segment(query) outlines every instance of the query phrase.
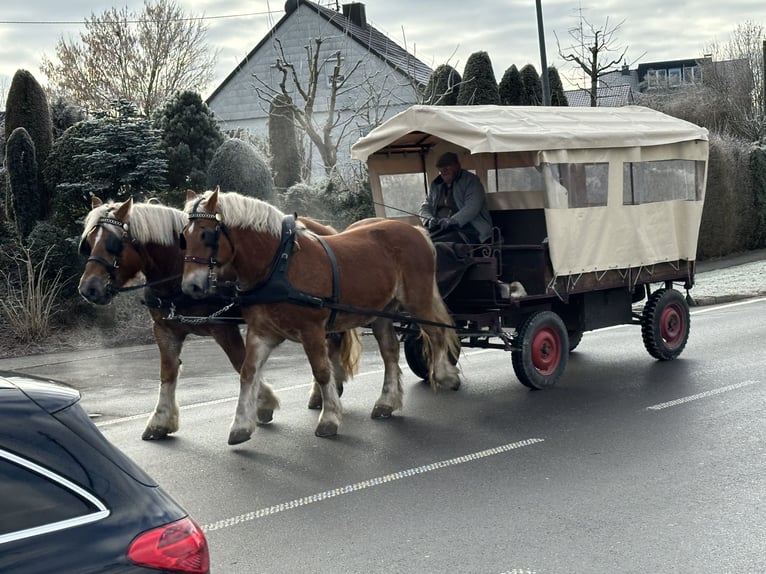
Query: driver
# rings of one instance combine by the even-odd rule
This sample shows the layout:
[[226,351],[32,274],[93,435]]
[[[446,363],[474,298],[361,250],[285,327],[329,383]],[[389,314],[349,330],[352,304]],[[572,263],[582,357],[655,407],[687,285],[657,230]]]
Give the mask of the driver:
[[451,151],[440,156],[435,164],[440,174],[431,184],[426,201],[421,205],[419,213],[434,242],[452,242],[472,244],[483,243],[491,237],[492,225],[486,201],[484,188],[479,178],[471,172],[462,169],[457,155]]

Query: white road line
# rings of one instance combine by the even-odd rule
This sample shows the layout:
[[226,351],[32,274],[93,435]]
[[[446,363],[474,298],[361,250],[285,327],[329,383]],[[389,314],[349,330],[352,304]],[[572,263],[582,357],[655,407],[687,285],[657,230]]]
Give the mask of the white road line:
[[765,302],[766,298],[760,298],[750,299],[742,301],[733,302],[724,304],[719,304],[707,306],[701,309],[691,312],[692,315],[702,314],[714,311],[718,311],[723,309],[756,303]]
[[537,437],[520,441],[442,461],[400,471],[390,474],[337,488],[242,514],[215,522],[203,525],[202,530],[207,533],[231,527],[241,523],[254,520],[355,492],[387,483],[408,478],[429,472],[474,461],[545,441]]
[[753,380],[749,380],[740,383],[727,386],[697,394],[662,403],[647,407],[646,410],[661,410],[699,399],[705,398],[751,385],[759,383],[761,381]]

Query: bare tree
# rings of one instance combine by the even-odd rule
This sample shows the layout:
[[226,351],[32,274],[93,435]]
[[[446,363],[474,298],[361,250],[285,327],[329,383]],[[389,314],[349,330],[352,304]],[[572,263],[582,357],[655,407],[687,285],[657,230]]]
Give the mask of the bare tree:
[[765,32],[763,25],[750,21],[746,21],[737,26],[726,43],[713,42],[706,47],[706,52],[713,57],[703,67],[703,80],[706,88],[712,90],[721,95],[724,104],[729,108],[729,131],[754,142],[766,136],[766,126],[764,104],[764,56],[762,44]]
[[[559,55],[566,61],[573,63],[577,69],[582,71],[589,84],[588,90],[590,94],[590,106],[597,106],[599,79],[617,68],[623,61],[628,48],[617,45],[617,34],[625,20],[612,27],[607,16],[603,26],[597,27],[592,24],[585,18],[580,9],[578,25],[568,30],[568,34],[572,39],[573,43],[565,49],[561,47],[558,36],[556,38]],[[619,54],[616,58],[611,54]]]
[[[307,137],[320,156],[326,175],[332,174],[336,169],[339,146],[353,129],[363,132],[379,124],[391,105],[395,103],[395,90],[409,84],[406,80],[393,86],[390,74],[363,70],[363,59],[344,65],[344,56],[340,49],[329,53],[321,48],[324,42],[321,37],[312,39],[304,48],[306,58],[304,62],[291,61],[278,38],[273,39],[276,56],[274,66],[281,76],[275,87],[268,79],[254,75],[256,91],[263,103],[271,102],[275,95],[282,94],[285,105],[291,108],[296,127]],[[320,87],[322,95],[321,101],[323,105],[318,105]],[[307,152],[306,157],[310,161],[311,154]]]
[[60,38],[55,50],[59,62],[53,62],[44,56],[41,69],[47,76],[53,90],[93,110],[107,110],[112,101],[123,99],[135,103],[144,115],[149,115],[174,93],[182,90],[201,91],[212,79],[217,52],[210,53],[206,43],[207,28],[201,18],[187,16],[174,0],[145,0],[143,11],[139,14],[126,8],[118,9],[114,8],[85,19],[85,31],[80,34],[79,41]]

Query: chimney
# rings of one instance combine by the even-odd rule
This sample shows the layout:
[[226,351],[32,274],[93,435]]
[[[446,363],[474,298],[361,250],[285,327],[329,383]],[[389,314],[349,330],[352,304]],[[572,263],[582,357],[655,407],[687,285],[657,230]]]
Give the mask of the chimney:
[[362,28],[367,28],[365,5],[359,1],[343,5],[343,15],[356,25]]
[[629,67],[627,64],[623,64],[622,68],[621,69],[621,74],[624,76],[628,76],[632,75],[630,73]]

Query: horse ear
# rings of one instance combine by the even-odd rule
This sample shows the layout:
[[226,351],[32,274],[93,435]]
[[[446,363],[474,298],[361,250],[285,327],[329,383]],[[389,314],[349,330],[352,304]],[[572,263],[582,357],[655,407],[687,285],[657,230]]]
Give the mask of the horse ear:
[[215,213],[217,206],[218,197],[219,193],[219,187],[216,188],[211,194],[208,198],[206,202],[206,210],[210,213]]
[[187,202],[192,201],[197,198],[197,195],[195,191],[191,189],[187,189],[186,192],[186,200]]
[[99,206],[103,205],[103,201],[98,197],[94,195],[91,200],[91,208],[94,209]]
[[125,223],[128,223],[130,213],[133,203],[132,197],[129,197],[126,201],[121,204],[114,212],[115,218]]

